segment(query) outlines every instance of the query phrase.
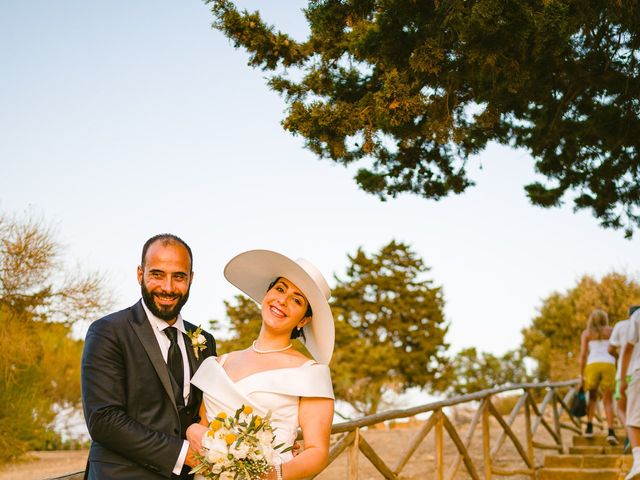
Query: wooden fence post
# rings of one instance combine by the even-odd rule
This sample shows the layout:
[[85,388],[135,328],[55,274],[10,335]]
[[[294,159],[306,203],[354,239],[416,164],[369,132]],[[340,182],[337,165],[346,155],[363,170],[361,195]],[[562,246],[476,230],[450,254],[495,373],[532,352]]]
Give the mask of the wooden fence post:
[[442,413],[437,420],[435,434],[436,432],[436,480],[444,480],[444,439],[443,435],[444,425],[444,419]]
[[491,480],[491,470],[492,472],[491,463],[490,438],[490,422],[489,424],[490,417],[489,404],[491,401],[491,396],[487,396],[485,404],[484,402],[482,421],[484,464],[484,480]]
[[525,420],[526,442],[528,456],[533,467],[534,472],[531,476],[532,479],[535,479],[535,463],[533,441],[533,437],[531,429],[531,413],[529,404],[533,399],[527,390],[526,392],[527,398],[528,400],[525,404]]
[[359,446],[359,442],[360,430],[356,428],[355,433],[355,437],[353,443],[349,448],[348,453],[348,480],[358,480],[358,466]]
[[552,387],[551,389],[553,393],[552,404],[553,413],[554,429],[559,440],[559,446],[562,454],[564,450],[562,439],[562,434],[561,427],[560,418],[558,410],[558,393],[555,388]]

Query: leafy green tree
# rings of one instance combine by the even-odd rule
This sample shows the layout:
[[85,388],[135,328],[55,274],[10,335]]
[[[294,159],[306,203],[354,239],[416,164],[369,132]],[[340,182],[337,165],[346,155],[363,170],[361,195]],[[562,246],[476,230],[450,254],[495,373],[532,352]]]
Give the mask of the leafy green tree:
[[447,328],[443,313],[444,301],[441,288],[425,277],[430,269],[407,244],[391,241],[378,252],[368,256],[360,247],[350,258],[345,277],[336,279],[337,283],[332,292],[332,307],[336,323],[336,349],[331,363],[334,386],[337,397],[348,402],[359,412],[365,414],[375,413],[381,405],[386,390],[401,392],[413,387],[427,388],[439,385],[443,380],[444,367],[443,354],[448,346],[443,342]]
[[579,373],[578,357],[580,349],[580,335],[586,327],[589,314],[597,307],[608,312],[610,324],[626,318],[629,306],[640,304],[640,282],[621,273],[612,272],[604,276],[599,280],[587,275],[580,278],[576,285],[565,292],[554,292],[544,299],[537,315],[533,320],[531,326],[523,330],[523,346],[527,355],[537,361],[537,376],[542,380],[562,380],[577,377]]
[[0,410],[0,463],[8,461],[31,449],[60,446],[60,437],[52,428],[56,414],[61,408],[81,408],[80,379],[80,361],[82,350],[82,342],[71,337],[71,327],[76,321],[93,319],[111,303],[111,297],[104,289],[102,277],[94,273],[85,275],[73,275],[60,260],[62,249],[52,233],[41,221],[31,218],[20,220],[0,213],[0,321],[2,328],[0,339],[0,403],[7,407]]
[[504,385],[522,383],[532,380],[527,372],[524,362],[524,356],[521,351],[513,350],[506,353],[501,357],[485,352],[478,352],[474,346],[461,351],[453,358],[449,364],[452,368],[451,380],[446,391],[453,395],[462,395]]
[[473,183],[466,171],[469,156],[481,151],[491,141],[525,149],[534,157],[541,179],[524,187],[532,204],[545,207],[559,206],[568,195],[576,209],[590,209],[604,227],[624,228],[628,237],[640,223],[640,194],[638,148],[640,81],[640,7],[633,1],[602,2],[595,0],[474,0],[470,1],[362,0],[310,0],[305,11],[311,35],[300,42],[264,23],[259,13],[239,12],[231,0],[204,0],[212,9],[215,27],[250,53],[249,65],[272,73],[268,85],[284,96],[289,106],[283,128],[305,138],[306,146],[318,156],[344,165],[361,164],[355,179],[361,188],[384,199],[406,191],[434,199],[465,191]]

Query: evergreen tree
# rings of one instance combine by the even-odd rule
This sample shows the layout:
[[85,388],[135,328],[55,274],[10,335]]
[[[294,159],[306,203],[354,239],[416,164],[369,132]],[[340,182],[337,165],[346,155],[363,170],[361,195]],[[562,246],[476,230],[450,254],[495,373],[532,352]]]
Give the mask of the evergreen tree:
[[412,387],[427,388],[441,385],[445,371],[443,354],[447,347],[444,340],[447,329],[443,313],[444,301],[441,288],[434,286],[426,276],[430,269],[407,244],[391,241],[378,252],[369,256],[360,247],[350,259],[344,279],[337,278],[337,284],[332,293],[332,307],[336,322],[336,349],[331,363],[334,386],[337,397],[348,402],[358,411],[364,414],[372,414],[379,410],[385,391],[402,392]]
[[469,156],[481,151],[491,141],[526,149],[536,161],[535,168],[542,178],[524,187],[532,204],[545,207],[559,206],[568,196],[576,209],[589,209],[604,227],[623,228],[629,237],[640,222],[639,142],[640,120],[640,7],[633,1],[604,2],[596,0],[474,0],[470,1],[362,0],[311,0],[304,12],[310,27],[310,37],[300,42],[264,23],[258,13],[239,12],[231,0],[204,0],[213,8],[214,26],[251,54],[249,64],[273,73],[268,85],[284,96],[289,106],[283,128],[304,138],[307,147],[320,157],[345,165],[361,164],[355,179],[361,188],[384,199],[406,191],[434,199],[465,191],[473,183],[466,171]]

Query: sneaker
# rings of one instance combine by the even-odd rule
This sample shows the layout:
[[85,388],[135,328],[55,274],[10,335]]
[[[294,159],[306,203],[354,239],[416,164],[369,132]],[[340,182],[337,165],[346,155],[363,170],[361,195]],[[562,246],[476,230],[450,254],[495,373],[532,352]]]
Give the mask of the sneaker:
[[607,434],[606,441],[610,444],[608,445],[614,446],[619,444],[619,442],[617,438],[613,429],[608,429],[608,436]]
[[625,480],[636,480],[640,479],[640,464],[636,462],[635,461],[630,471],[625,478]]
[[587,426],[584,435],[584,437],[588,438],[592,438],[594,435],[593,431],[593,427],[592,423],[587,423]]

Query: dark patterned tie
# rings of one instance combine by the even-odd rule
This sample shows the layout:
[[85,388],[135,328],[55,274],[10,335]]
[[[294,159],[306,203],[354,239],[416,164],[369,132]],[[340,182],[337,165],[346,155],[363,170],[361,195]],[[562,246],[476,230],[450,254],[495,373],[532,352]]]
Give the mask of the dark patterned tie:
[[164,330],[171,343],[168,352],[167,362],[169,369],[177,384],[178,390],[176,393],[177,398],[176,399],[178,405],[184,405],[183,389],[184,379],[184,366],[182,354],[177,341],[178,330],[174,327],[169,327]]

